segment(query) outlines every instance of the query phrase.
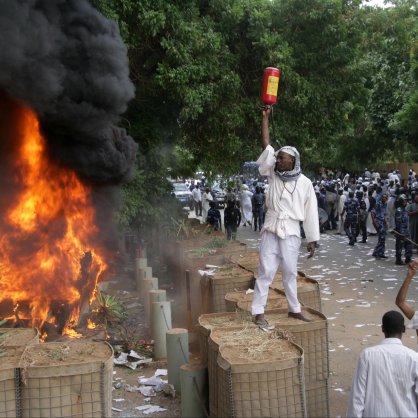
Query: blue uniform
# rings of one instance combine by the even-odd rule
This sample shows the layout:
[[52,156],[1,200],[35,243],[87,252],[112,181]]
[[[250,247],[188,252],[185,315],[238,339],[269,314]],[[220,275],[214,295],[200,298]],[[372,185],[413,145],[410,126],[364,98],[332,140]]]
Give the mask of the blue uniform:
[[377,228],[376,228],[378,235],[378,242],[373,252],[373,256],[378,257],[382,257],[386,258],[384,254],[385,250],[385,243],[387,226],[386,222],[387,212],[387,205],[380,200],[375,206],[371,212],[375,223]]
[[349,239],[349,244],[353,246],[357,235],[358,211],[359,207],[359,203],[357,199],[348,197],[344,203],[344,207],[346,215],[344,224],[344,228],[345,232]]
[[408,263],[411,261],[412,251],[412,247],[410,242],[403,238],[410,238],[409,223],[409,216],[405,206],[401,206],[396,209],[395,216],[395,230],[404,237],[396,235],[396,247],[395,245],[396,253],[396,258],[397,262],[401,262],[402,250],[404,247],[405,251],[405,262]]
[[255,193],[252,197],[252,208],[254,220],[254,230],[257,231],[257,224],[258,226],[259,231],[261,231],[263,225],[264,213],[264,203],[265,199],[264,194],[260,192],[261,193]]

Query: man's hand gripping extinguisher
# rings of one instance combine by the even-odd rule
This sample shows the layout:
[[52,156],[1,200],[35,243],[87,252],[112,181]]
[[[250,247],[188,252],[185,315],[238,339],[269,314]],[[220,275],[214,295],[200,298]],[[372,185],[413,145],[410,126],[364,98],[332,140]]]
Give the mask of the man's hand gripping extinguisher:
[[[262,108],[266,108],[267,106],[271,106],[271,112],[272,130],[273,138],[275,138],[274,126],[273,111],[273,107],[277,101],[278,88],[280,77],[280,70],[276,68],[272,67],[267,67],[264,71],[262,86],[261,92],[260,99],[262,103]],[[279,147],[281,147],[279,140],[275,139]]]

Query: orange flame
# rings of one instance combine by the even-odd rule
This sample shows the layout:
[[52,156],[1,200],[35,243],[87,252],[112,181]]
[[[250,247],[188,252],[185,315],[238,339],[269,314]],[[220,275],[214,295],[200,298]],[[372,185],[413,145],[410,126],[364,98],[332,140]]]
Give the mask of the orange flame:
[[[17,318],[30,320],[30,325],[40,327],[46,322],[55,324],[59,315],[63,316],[67,326],[71,323],[76,325],[81,305],[91,298],[99,276],[106,267],[102,257],[97,250],[97,228],[94,224],[94,212],[92,205],[90,189],[78,179],[74,172],[52,161],[47,155],[45,138],[41,135],[38,119],[30,109],[22,108],[20,119],[20,149],[14,178],[17,185],[17,192],[11,200],[4,221],[5,230],[0,233],[0,303],[7,300],[12,301],[15,311],[11,314]],[[83,271],[80,262],[86,258],[86,254],[91,255],[90,263]],[[21,308],[22,302],[26,302],[26,312]]]

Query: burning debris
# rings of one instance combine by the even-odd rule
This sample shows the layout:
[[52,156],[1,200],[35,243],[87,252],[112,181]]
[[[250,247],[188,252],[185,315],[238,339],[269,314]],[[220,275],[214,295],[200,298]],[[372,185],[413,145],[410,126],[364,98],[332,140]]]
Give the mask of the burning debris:
[[112,207],[95,208],[99,195],[114,194],[114,186],[130,177],[134,164],[137,146],[124,130],[116,126],[129,101],[134,95],[134,87],[130,81],[127,54],[115,23],[108,20],[95,10],[87,0],[0,0],[0,183],[1,196],[0,201],[0,318],[14,319],[17,324],[40,327],[48,333],[62,334],[67,330],[87,323],[86,316],[99,278],[106,268],[106,250],[103,243],[103,221],[110,223]]

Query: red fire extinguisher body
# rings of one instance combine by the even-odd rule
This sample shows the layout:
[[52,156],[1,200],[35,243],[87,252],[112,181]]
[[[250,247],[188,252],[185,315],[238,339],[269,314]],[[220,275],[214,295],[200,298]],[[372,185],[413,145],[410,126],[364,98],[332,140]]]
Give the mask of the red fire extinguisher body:
[[277,100],[277,95],[280,76],[280,72],[279,69],[272,67],[268,67],[264,69],[264,73],[261,94],[261,102],[265,105],[272,105],[276,104]]

